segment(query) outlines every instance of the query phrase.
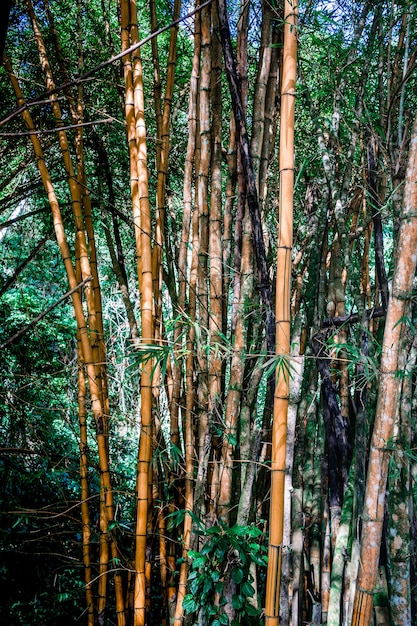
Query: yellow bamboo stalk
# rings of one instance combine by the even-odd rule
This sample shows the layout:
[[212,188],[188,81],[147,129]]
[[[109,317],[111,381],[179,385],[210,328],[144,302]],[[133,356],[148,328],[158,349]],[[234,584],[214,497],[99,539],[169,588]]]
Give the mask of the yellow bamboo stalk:
[[[76,231],[77,245],[79,245],[80,255],[80,261],[83,281],[86,277],[91,276],[91,270],[88,253],[81,207],[81,196],[80,189],[75,176],[66,133],[64,130],[58,130],[58,136],[63,160],[68,179],[68,183],[70,191]],[[26,0],[26,3],[31,21],[38,50],[40,62],[45,76],[46,86],[48,90],[54,90],[55,86],[42,35],[36,18],[31,0]],[[95,335],[96,319],[92,288],[91,283],[85,292],[88,307],[89,327]],[[51,94],[50,99],[52,111],[58,126],[63,126],[61,110],[56,94]],[[98,346],[96,336],[92,342],[93,352],[97,352]],[[97,355],[96,362],[100,361]]]
[[85,587],[87,611],[87,626],[94,626],[94,608],[92,588],[91,545],[91,534],[90,517],[88,503],[89,498],[88,475],[88,457],[87,452],[88,448],[87,431],[86,390],[86,381],[81,347],[79,337],[78,339],[78,412],[80,432],[80,473],[81,495],[82,539]]
[[[152,249],[151,244],[152,230],[148,184],[147,153],[142,64],[140,50],[134,52],[134,68],[133,75],[134,101],[137,153],[138,196],[139,204],[140,234],[137,238],[137,255],[141,257],[139,283],[141,295],[142,340],[146,345],[154,342],[154,331],[152,281]],[[135,547],[134,617],[134,626],[145,626],[146,620],[146,551],[148,516],[148,496],[150,463],[152,452],[152,361],[149,360],[143,364],[141,379],[141,426],[137,466],[136,493],[137,497]],[[130,0],[130,22],[133,28],[132,40],[136,37],[135,29],[137,24],[136,1]]]
[[[90,515],[88,503],[89,498],[88,475],[88,444],[86,398],[87,388],[81,343],[78,335],[78,418],[80,429],[80,484],[81,490],[80,499],[84,572],[85,589],[87,610],[87,626],[94,626],[94,608],[91,563],[91,536]],[[54,37],[54,42],[61,70],[69,81],[69,77],[63,64],[63,56],[53,18],[48,2],[45,0],[45,7],[51,31]],[[69,91],[65,91],[71,113],[72,123],[76,124],[82,121],[75,110],[73,100]],[[76,256],[76,270],[77,280],[81,281],[81,272],[79,260],[79,249],[77,245]],[[78,34],[80,38],[80,17],[78,13]],[[81,142],[82,128],[77,133]],[[79,46],[79,54],[82,55],[82,50]],[[78,90],[82,90],[81,84]],[[107,557],[106,568],[108,562]]]
[[[137,257],[137,264],[138,276],[141,276],[141,231],[139,197],[138,184],[137,159],[136,124],[134,98],[133,71],[131,58],[128,54],[123,57],[123,66],[125,86],[125,114],[129,155],[130,173],[130,183],[133,213],[134,226]],[[130,20],[130,13],[129,0],[121,0],[120,4],[121,20],[121,41],[122,51],[128,50],[130,44],[129,26]]]
[[[141,295],[142,339],[144,343],[153,343],[152,284],[151,245],[151,221],[148,191],[148,181],[147,164],[142,67],[139,48],[134,54],[132,68],[132,60],[129,54],[123,57],[125,88],[125,112],[130,163],[130,181],[135,235],[139,290]],[[152,362],[143,365],[141,380],[141,426],[137,465],[136,492],[137,499],[133,595],[133,626],[144,626],[146,619],[146,580],[145,563],[148,515],[149,468],[152,451],[151,413],[152,409]],[[127,0],[121,0],[121,35],[122,51],[127,50],[131,41],[138,41],[138,33],[136,2]]]
[[[162,134],[161,130],[162,128],[162,90],[159,55],[157,37],[153,37],[151,41],[152,59],[154,70],[154,80],[153,89],[155,113],[156,133],[157,140],[156,153],[157,165],[159,162],[159,156],[160,148],[159,141]],[[157,23],[156,0],[149,0],[150,24],[152,33],[156,32],[158,29]]]
[[279,601],[283,532],[283,514],[286,459],[286,431],[289,394],[290,317],[291,279],[291,257],[293,230],[294,145],[294,121],[297,43],[297,7],[289,0],[285,0],[284,15],[284,50],[281,95],[280,166],[279,236],[277,260],[276,301],[276,351],[278,359],[272,432],[271,467],[271,491],[269,540],[266,597],[266,626],[274,626],[279,624]]
[[[81,125],[76,134],[75,146],[78,165],[77,176],[75,176],[66,133],[63,129],[58,132],[59,141],[64,164],[67,175],[76,229],[76,238],[80,256],[81,275],[84,279],[92,274],[93,280],[90,287],[86,291],[86,299],[88,311],[88,320],[93,353],[96,363],[97,379],[100,389],[100,399],[103,409],[103,420],[105,435],[108,436],[108,429],[107,425],[109,409],[108,403],[106,362],[100,286],[98,274],[94,232],[91,214],[91,204],[86,183],[83,154],[82,129]],[[29,14],[31,19],[41,63],[45,76],[47,89],[53,90],[55,86],[43,39],[31,0],[26,0]],[[78,87],[78,100],[76,109],[69,90],[65,91],[71,114],[73,124],[81,124],[83,117],[82,103],[83,87],[81,83]],[[50,22],[50,26],[54,36],[58,59],[64,76],[68,76],[53,19],[47,3],[46,6]],[[57,126],[64,126],[60,106],[55,93],[50,95],[52,109]],[[78,13],[79,67],[81,71],[83,61],[81,40],[81,27],[80,14]],[[86,229],[88,236],[88,247],[85,233]]]
[[[105,369],[105,352],[100,283],[99,282],[94,230],[92,221],[91,204],[85,173],[83,139],[83,95],[84,89],[82,81],[79,85],[76,105],[70,89],[64,91],[71,116],[72,124],[80,126],[75,130],[75,145],[77,165],[77,182],[79,186],[79,192],[83,209],[83,215],[90,251],[89,263],[93,279],[92,288],[95,308],[99,346],[101,369]],[[45,7],[49,22],[49,27],[53,37],[59,68],[66,82],[70,82],[70,77],[65,64],[64,56],[54,22],[53,16],[47,0],[45,0]],[[83,42],[81,12],[82,13],[81,0],[77,0],[78,11],[77,20],[78,66],[78,72],[82,75],[83,67]],[[103,390],[103,406],[108,405],[107,392],[107,384]],[[106,372],[102,372],[100,379],[101,383],[107,382],[106,377]],[[62,125],[62,119],[56,117],[56,123]],[[44,47],[41,37],[42,54],[44,54]],[[47,69],[52,80],[50,68]],[[71,171],[67,172],[71,178]],[[33,19],[36,19],[33,12]],[[106,406],[106,416],[108,411]]]
[[[60,146],[69,186],[76,229],[76,246],[82,277],[93,276],[93,286],[85,291],[88,313],[88,323],[90,334],[90,341],[96,374],[96,382],[98,386],[102,421],[102,435],[104,442],[104,448],[102,452],[106,454],[106,465],[108,465],[108,419],[109,407],[108,402],[106,361],[101,306],[101,297],[97,266],[94,231],[92,221],[90,200],[87,189],[83,160],[82,129],[80,128],[76,134],[76,152],[79,168],[75,177],[67,136],[63,129],[58,132]],[[98,612],[103,614],[106,604],[106,582],[108,566],[108,550],[110,542],[112,557],[117,560],[118,554],[117,545],[108,534],[108,517],[104,494],[106,490],[102,476],[100,477],[102,492],[101,503],[103,509],[100,515],[100,526],[102,533],[100,544],[100,557],[99,600]],[[43,39],[31,1],[26,0],[29,14],[31,19],[42,67],[45,75],[47,88],[52,91],[55,86]],[[119,626],[123,626],[125,622],[122,583],[119,571],[115,573],[116,612]],[[67,92],[73,123],[82,123],[82,86],[79,86],[79,96],[76,111],[74,108],[71,96]],[[57,126],[63,126],[61,111],[56,95],[51,93],[50,100]],[[87,228],[89,247],[86,239],[85,228]],[[82,64],[82,53],[80,52],[79,63]],[[57,35],[55,43],[59,46]],[[88,247],[91,253],[89,258]]]

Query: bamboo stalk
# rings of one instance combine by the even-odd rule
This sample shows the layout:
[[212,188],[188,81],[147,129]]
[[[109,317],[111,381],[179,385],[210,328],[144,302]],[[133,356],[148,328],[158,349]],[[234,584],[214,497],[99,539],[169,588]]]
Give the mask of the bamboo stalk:
[[395,437],[397,441],[397,447],[391,459],[388,480],[388,565],[391,621],[400,626],[405,626],[412,623],[411,580],[411,555],[408,549],[411,541],[410,520],[413,514],[410,506],[412,501],[411,490],[410,459],[404,453],[404,449],[412,449],[412,427],[413,415],[412,404],[413,392],[412,375],[416,365],[416,357],[417,337],[412,338],[407,332],[404,343],[404,357],[407,352],[407,359],[401,368],[404,372],[404,377],[402,381],[401,398],[399,403]]
[[[162,279],[162,253],[165,237],[166,207],[166,182],[168,169],[171,113],[173,93],[174,89],[177,48],[176,44],[179,24],[177,23],[170,31],[170,39],[167,65],[165,90],[162,117],[158,122],[159,127],[157,158],[157,175],[156,206],[157,210],[155,232],[155,241],[152,253],[153,258],[154,295],[157,306],[156,319],[159,319],[161,303],[157,302],[161,299]],[[175,0],[173,10],[173,21],[177,21],[181,8],[181,0]],[[157,109],[157,120],[160,113]],[[158,96],[154,102],[157,104]]]
[[[128,61],[125,57],[126,77],[129,82],[129,89],[125,94],[134,100],[127,101],[130,130],[129,144],[131,148],[131,172],[133,177],[137,176],[137,188],[135,179],[132,180],[132,197],[135,223],[136,249],[138,260],[139,284],[141,296],[142,342],[152,344],[154,337],[152,283],[151,239],[152,231],[148,183],[146,132],[144,109],[143,76],[141,58],[137,47],[133,60],[133,85]],[[136,491],[137,502],[136,515],[135,548],[134,615],[133,620],[134,626],[144,626],[146,622],[146,599],[147,583],[146,552],[148,521],[148,496],[150,463],[152,452],[152,360],[150,359],[143,364],[141,379],[141,425],[137,466]],[[137,26],[136,1],[131,0],[130,5],[125,2],[123,26],[127,29],[126,17],[130,14],[130,32],[132,40],[138,39]],[[126,45],[127,33],[125,31],[123,45]]]
[[81,504],[82,532],[82,538],[84,573],[87,613],[87,622],[88,626],[94,626],[95,615],[94,608],[92,582],[91,551],[91,533],[90,516],[88,503],[89,497],[88,474],[88,453],[86,395],[86,380],[82,355],[82,348],[78,337],[78,415],[80,431],[80,440],[79,444],[80,452],[80,476],[81,492],[80,496]]
[[[208,285],[207,281],[209,241],[208,235],[209,217],[209,177],[211,145],[210,110],[211,66],[211,9],[207,7],[201,11],[201,63],[199,93],[199,130],[200,152],[197,179],[198,231],[197,306],[197,317],[203,337],[207,337],[209,316],[208,305]],[[208,471],[208,465],[212,444],[210,417],[208,409],[208,359],[205,344],[206,339],[202,339],[197,346],[197,356],[199,372],[198,377],[197,395],[199,407],[198,428],[198,463],[197,478],[195,488],[195,512],[202,520],[206,513],[205,498],[205,493]]]
[[[222,202],[222,54],[220,42],[217,9],[215,4],[211,6],[212,16],[211,88],[210,92],[212,117],[211,122],[211,173],[209,227],[209,332],[210,352],[208,376],[209,412],[213,415],[221,415],[222,381],[223,362],[221,348],[221,334],[223,326],[223,268],[222,221],[223,215]],[[211,467],[212,474],[210,499],[212,504],[212,519],[215,521],[217,515],[216,504],[218,500],[220,487],[219,476],[219,463],[220,445],[216,446],[218,450],[214,452]]]
[[[109,408],[107,386],[106,356],[101,307],[101,298],[94,233],[91,212],[91,206],[85,174],[82,135],[82,128],[77,129],[75,140],[78,167],[75,175],[66,134],[62,129],[63,123],[60,107],[55,94],[50,95],[52,109],[58,128],[58,133],[62,156],[69,186],[76,229],[76,251],[82,278],[92,275],[93,279],[91,288],[85,289],[88,314],[88,322],[90,333],[90,340],[99,391],[99,398],[102,411],[103,433],[103,443],[108,462],[109,449],[108,438],[108,424]],[[104,613],[106,593],[106,571],[108,567],[108,544],[110,545],[112,558],[117,560],[118,554],[116,543],[108,534],[108,515],[105,509],[105,497],[101,501],[104,508],[101,517],[101,526],[104,539],[100,544],[105,549],[105,556],[100,554],[101,572],[99,583],[99,596],[102,600],[102,604],[98,614]],[[31,1],[27,0],[28,11],[31,19],[41,63],[45,76],[47,88],[53,90],[55,86],[51,69],[42,36]],[[79,83],[76,109],[68,89],[65,92],[70,108],[73,123],[81,123],[83,118],[83,86]],[[123,593],[120,572],[115,571],[116,612],[119,626],[125,626],[124,612]],[[49,11],[49,16],[57,50],[57,55],[64,74],[67,74],[51,13]],[[78,12],[78,28],[79,68],[82,68],[83,62],[81,42],[82,38],[80,12]],[[88,235],[88,246],[86,236],[86,230]]]
[[[61,152],[68,180],[68,184],[70,191],[75,225],[76,227],[76,236],[80,251],[80,260],[82,277],[84,279],[92,274],[88,252],[81,206],[81,191],[75,175],[69,148],[67,136],[60,126],[63,126],[61,110],[60,106],[55,94],[52,94],[50,98],[52,111],[58,127],[58,134]],[[26,0],[29,16],[31,20],[39,55],[40,62],[44,73],[47,89],[52,90],[55,88],[51,67],[47,55],[43,39],[31,0]],[[96,363],[99,363],[98,350],[98,343],[96,323],[96,315],[94,298],[91,284],[85,291],[88,308],[88,323],[94,336],[91,343]]]
[[[245,424],[241,407],[245,367],[244,356],[247,334],[247,329],[245,325],[245,304],[248,299],[253,296],[253,271],[251,254],[252,248],[251,239],[250,217],[247,211],[243,239],[242,252],[240,300],[237,312],[236,325],[234,336],[233,352],[231,359],[231,371],[225,409],[225,424],[219,474],[220,489],[218,506],[220,518],[225,524],[229,524],[230,510],[232,503],[232,484],[234,452],[237,442],[237,433],[240,419],[240,428],[244,434],[240,436],[240,456],[241,460],[246,457],[242,440],[244,436],[249,445],[251,435],[249,418]],[[246,473],[247,464],[243,462],[241,470],[243,486]]]
[[417,259],[414,252],[417,246],[417,190],[415,182],[417,175],[417,117],[416,115],[411,139],[398,244],[398,257],[393,279],[392,292],[388,306],[382,351],[380,381],[378,399],[370,452],[364,504],[362,542],[358,581],[355,595],[352,622],[352,626],[369,626],[372,616],[373,598],[378,572],[378,561],[381,543],[384,512],[385,494],[388,466],[388,457],[387,443],[392,436],[395,413],[398,402],[399,387],[397,373],[403,317],[406,303],[410,297]]
[[[182,561],[180,568],[177,597],[174,618],[174,626],[181,626],[184,617],[183,600],[187,590],[188,564],[188,552],[191,546],[192,520],[191,514],[194,506],[194,414],[195,392],[193,383],[195,326],[191,323],[187,335],[187,347],[185,383],[185,434],[184,438],[185,456],[185,495],[184,504],[186,513],[183,526]],[[190,88],[188,114],[188,138],[184,174],[182,237],[180,244],[178,264],[179,283],[178,298],[178,309],[181,313],[186,310],[186,297],[188,270],[187,260],[191,221],[193,213],[193,172],[196,152],[197,132],[197,106],[198,96],[201,42],[200,21],[200,13],[197,13],[194,20],[194,49],[190,83]],[[174,377],[173,404],[179,404],[180,398],[182,371],[181,363],[174,364]],[[195,319],[196,300],[195,285],[195,271],[190,278],[190,290],[188,315],[192,323]],[[176,324],[174,339],[178,339],[181,332],[181,323]],[[193,248],[192,257],[196,260],[198,251]],[[194,208],[194,221],[198,215]],[[174,406],[170,413],[178,409]]]
[[286,460],[286,432],[289,395],[289,378],[290,331],[291,260],[292,240],[294,167],[294,117],[297,41],[296,29],[297,25],[297,9],[290,0],[286,0],[284,12],[284,51],[281,96],[280,171],[279,241],[278,246],[276,292],[276,353],[279,360],[277,368],[272,434],[271,473],[270,528],[265,612],[266,616],[266,626],[274,626],[279,624],[279,601],[280,579],[283,533],[283,516]]

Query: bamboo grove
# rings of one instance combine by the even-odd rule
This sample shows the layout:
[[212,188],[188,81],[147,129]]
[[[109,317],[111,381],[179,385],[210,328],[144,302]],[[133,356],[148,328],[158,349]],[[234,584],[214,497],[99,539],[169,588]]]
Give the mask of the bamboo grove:
[[0,184],[0,337],[2,385],[0,389],[1,582],[4,591],[0,619],[8,624],[168,625],[411,625],[417,614],[416,362],[417,164],[417,7],[411,0],[243,1],[210,0],[195,3],[124,0],[17,0],[11,7],[1,72],[0,151],[3,166]]

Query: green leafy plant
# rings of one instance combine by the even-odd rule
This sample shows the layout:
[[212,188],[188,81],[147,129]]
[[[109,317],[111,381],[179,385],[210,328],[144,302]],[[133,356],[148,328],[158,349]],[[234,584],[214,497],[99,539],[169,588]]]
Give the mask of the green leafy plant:
[[232,622],[232,626],[251,624],[260,618],[261,610],[257,602],[251,566],[253,564],[263,569],[267,566],[266,548],[260,540],[263,532],[253,525],[228,527],[221,523],[201,532],[206,539],[201,551],[189,551],[190,567],[188,580],[189,592],[184,598],[183,605],[186,614],[195,616],[195,625],[200,612],[208,626],[219,626],[230,623],[223,607],[227,602],[224,593],[227,579],[233,581],[235,589],[232,598],[232,606],[236,613],[236,617]]

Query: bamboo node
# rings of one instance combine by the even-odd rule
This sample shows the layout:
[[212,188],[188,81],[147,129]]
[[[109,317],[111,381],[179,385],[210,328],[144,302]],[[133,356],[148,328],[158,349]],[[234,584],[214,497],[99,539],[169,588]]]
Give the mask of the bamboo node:
[[[289,12],[284,18],[284,21],[286,21],[289,19],[287,18],[293,17],[297,18],[298,21],[298,12],[296,11],[291,11],[293,12]],[[291,24],[292,28],[297,27],[297,25],[295,24]]]
[[360,593],[365,594],[371,596],[373,596],[377,594],[378,592],[378,590],[370,590],[364,589],[360,587],[357,588],[357,589]]
[[[381,524],[383,524],[384,520],[383,516],[382,518],[368,516],[362,515],[362,521],[365,522],[373,522]],[[384,451],[383,449],[380,450]]]
[[411,295],[409,291],[407,290],[408,291],[397,290],[396,288],[395,292],[393,289],[392,296],[398,300],[401,300],[406,301],[410,299]]

